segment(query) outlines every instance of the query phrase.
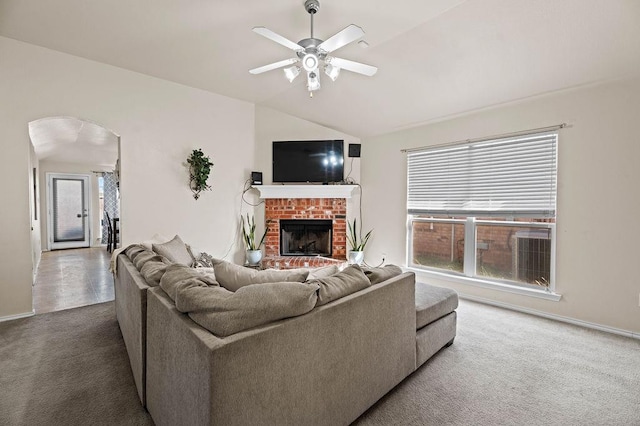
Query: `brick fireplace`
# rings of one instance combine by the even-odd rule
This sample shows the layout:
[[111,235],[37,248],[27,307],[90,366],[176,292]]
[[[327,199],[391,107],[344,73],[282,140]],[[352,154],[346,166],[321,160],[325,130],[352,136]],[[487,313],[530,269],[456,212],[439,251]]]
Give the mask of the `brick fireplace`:
[[[269,225],[269,229],[265,242],[265,256],[263,260],[263,267],[286,269],[290,268],[323,266],[346,261],[346,217],[347,203],[345,198],[270,198],[265,200],[265,219]],[[288,221],[297,219],[308,223],[315,220],[320,221],[331,220],[331,257],[325,256],[282,256],[280,248],[281,237],[280,220]]]

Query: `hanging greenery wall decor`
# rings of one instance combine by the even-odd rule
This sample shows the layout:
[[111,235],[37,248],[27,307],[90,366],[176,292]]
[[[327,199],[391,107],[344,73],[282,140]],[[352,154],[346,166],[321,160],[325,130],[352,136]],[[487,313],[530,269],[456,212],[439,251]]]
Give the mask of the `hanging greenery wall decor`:
[[204,155],[201,149],[195,149],[188,158],[187,161],[189,165],[190,181],[190,187],[196,200],[198,199],[202,191],[211,189],[207,182],[212,168],[214,164],[211,162],[209,157]]

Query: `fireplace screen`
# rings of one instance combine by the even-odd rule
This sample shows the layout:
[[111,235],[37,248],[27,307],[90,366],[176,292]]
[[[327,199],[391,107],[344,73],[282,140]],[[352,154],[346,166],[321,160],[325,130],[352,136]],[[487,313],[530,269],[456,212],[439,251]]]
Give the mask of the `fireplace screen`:
[[287,256],[308,256],[313,255],[332,256],[332,220],[280,220],[280,255]]

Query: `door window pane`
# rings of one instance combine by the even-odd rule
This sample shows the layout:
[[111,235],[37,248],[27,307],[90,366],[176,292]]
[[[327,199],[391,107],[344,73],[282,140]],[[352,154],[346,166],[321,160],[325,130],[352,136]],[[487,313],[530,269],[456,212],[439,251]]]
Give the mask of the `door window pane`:
[[53,202],[54,242],[77,241],[83,241],[85,232],[85,223],[83,215],[84,195],[84,184],[83,180],[54,178],[53,181]]

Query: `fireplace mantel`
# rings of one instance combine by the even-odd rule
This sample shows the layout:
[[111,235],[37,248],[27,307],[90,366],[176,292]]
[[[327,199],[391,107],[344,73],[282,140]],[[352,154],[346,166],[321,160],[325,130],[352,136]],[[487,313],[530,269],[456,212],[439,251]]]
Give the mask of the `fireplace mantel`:
[[353,191],[358,185],[255,185],[251,186],[259,191],[261,199],[277,199],[300,198],[351,198]]

